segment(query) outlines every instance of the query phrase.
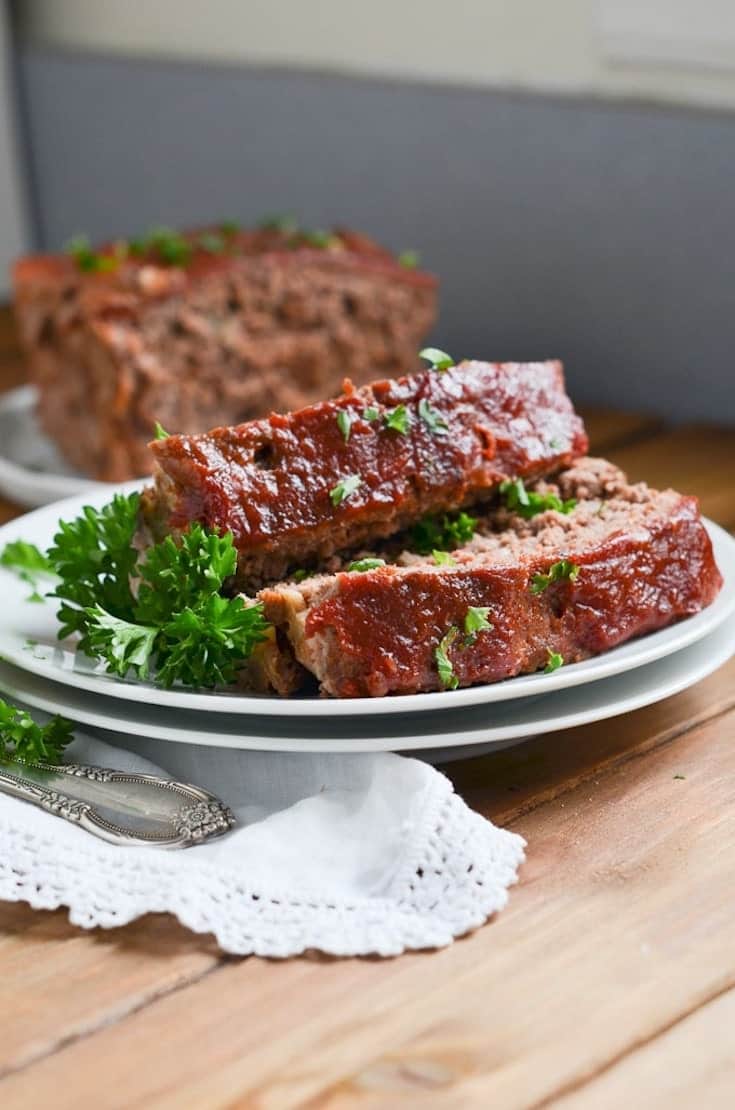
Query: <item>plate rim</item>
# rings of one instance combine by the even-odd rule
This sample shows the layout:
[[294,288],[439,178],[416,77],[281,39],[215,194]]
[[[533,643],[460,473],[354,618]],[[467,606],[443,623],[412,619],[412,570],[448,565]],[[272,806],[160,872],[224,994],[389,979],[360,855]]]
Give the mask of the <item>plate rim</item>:
[[[415,716],[405,718],[407,733],[381,740],[380,735],[354,738],[264,737],[208,731],[192,730],[190,726],[160,725],[143,720],[133,724],[122,712],[111,718],[104,709],[85,709],[84,702],[105,704],[105,699],[61,685],[61,701],[53,699],[53,690],[59,686],[0,661],[0,688],[34,708],[67,716],[84,727],[102,729],[109,733],[139,736],[161,742],[184,743],[221,749],[342,754],[387,751],[427,751],[476,746],[484,749],[511,741],[519,741],[620,716],[671,697],[696,684],[721,667],[735,654],[735,626],[722,625],[707,636],[678,652],[637,668],[638,689],[624,697],[610,695],[610,689],[620,686],[626,676],[619,674],[584,688],[569,688],[543,699],[544,713],[527,719],[526,709],[532,710],[535,703],[530,700],[519,703],[521,719],[513,723],[493,727],[490,723],[470,729],[454,728],[440,734],[423,734],[409,731],[416,720]],[[581,692],[597,703],[575,711],[574,700]],[[657,683],[656,676],[673,668],[675,674]],[[566,708],[554,716],[553,700],[561,701]],[[64,704],[64,695],[77,695],[77,705]],[[21,676],[18,685],[13,684],[12,675]],[[692,667],[693,655],[698,662]]]
[[[105,487],[105,483],[89,478],[82,474],[67,475],[46,471],[36,471],[15,461],[0,449],[0,490],[13,500],[32,509],[45,508],[61,499],[87,495]],[[36,405],[37,389],[31,382],[0,393],[0,418],[7,415],[28,414]]]
[[[102,697],[139,702],[144,698],[146,705],[191,711],[245,716],[334,718],[367,715],[374,716],[416,713],[494,704],[551,693],[603,680],[649,664],[688,647],[712,632],[735,611],[735,538],[714,522],[703,516],[703,522],[711,538],[724,580],[723,589],[710,606],[665,628],[631,640],[593,658],[564,667],[549,675],[539,672],[495,683],[481,684],[452,691],[437,691],[380,698],[333,699],[316,697],[287,699],[274,695],[237,694],[224,691],[200,692],[178,688],[167,690],[143,683],[121,680],[105,674],[60,666],[27,650],[19,636],[16,648],[8,653],[7,629],[0,631],[0,659],[51,682],[71,686]],[[143,488],[146,478],[84,492],[38,508],[0,526],[0,546],[22,534],[29,523],[52,516],[58,520],[67,511],[77,512],[83,505],[103,503],[116,492],[126,493]],[[0,567],[0,583],[4,574],[21,589],[20,581],[10,571]]]

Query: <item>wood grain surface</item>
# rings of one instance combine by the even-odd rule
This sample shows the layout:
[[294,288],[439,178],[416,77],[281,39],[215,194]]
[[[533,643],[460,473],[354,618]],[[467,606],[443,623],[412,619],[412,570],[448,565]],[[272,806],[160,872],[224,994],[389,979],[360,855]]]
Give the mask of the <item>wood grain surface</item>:
[[[58,1110],[258,1108],[504,1108],[732,1107],[735,1098],[735,659],[707,680],[672,699],[617,719],[543,737],[503,752],[447,766],[458,791],[480,812],[522,833],[529,842],[528,860],[506,910],[487,926],[440,952],[410,954],[396,959],[330,959],[313,954],[284,962],[222,957],[209,937],[192,936],[167,916],[149,917],[118,930],[84,932],[69,925],[64,915],[0,902],[0,1105],[5,1110],[53,1106]],[[595,411],[587,417],[594,451],[607,454],[637,478],[697,493],[708,515],[735,528],[735,433],[724,428],[665,428],[652,417]],[[0,389],[24,378],[7,314],[0,314]],[[18,509],[0,501],[0,519],[9,519]]]

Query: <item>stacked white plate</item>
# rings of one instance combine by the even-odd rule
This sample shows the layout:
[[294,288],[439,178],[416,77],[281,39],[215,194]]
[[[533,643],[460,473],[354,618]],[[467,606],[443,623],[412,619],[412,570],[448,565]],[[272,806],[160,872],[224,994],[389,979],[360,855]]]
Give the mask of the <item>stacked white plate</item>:
[[[438,758],[479,752],[533,736],[619,715],[675,694],[713,672],[735,652],[735,540],[714,523],[707,523],[725,585],[715,602],[705,611],[663,630],[631,642],[585,662],[496,684],[454,691],[378,699],[327,700],[315,697],[287,699],[234,693],[159,689],[149,683],[113,679],[75,650],[71,642],[58,643],[54,600],[29,603],[29,587],[11,572],[0,567],[2,618],[0,629],[0,693],[108,733],[146,736],[164,741],[251,749],[317,751],[421,750]],[[39,509],[0,528],[0,550],[11,540],[22,539],[47,549],[61,519],[73,519],[85,504],[102,505],[111,498],[110,487],[98,487]]]
[[26,385],[0,395],[0,494],[21,505],[31,508],[44,505],[78,493],[85,493],[105,485],[89,479],[79,473],[61,457],[54,444],[45,436],[36,419],[37,393],[35,386]]

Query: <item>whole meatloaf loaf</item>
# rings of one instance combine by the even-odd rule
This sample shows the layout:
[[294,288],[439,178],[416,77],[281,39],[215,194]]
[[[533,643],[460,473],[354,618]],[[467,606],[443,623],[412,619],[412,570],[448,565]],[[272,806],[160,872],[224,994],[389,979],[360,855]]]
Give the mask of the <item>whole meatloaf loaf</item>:
[[144,495],[144,519],[153,538],[179,533],[196,520],[209,528],[232,532],[238,552],[237,584],[244,589],[284,576],[292,566],[310,566],[333,553],[394,534],[428,513],[448,511],[490,497],[504,479],[551,475],[587,450],[586,434],[565,392],[562,365],[555,361],[524,364],[467,361],[440,372],[431,370],[394,381],[381,381],[357,390],[348,383],[343,397],[290,413],[193,437],[173,436],[153,442],[155,486]]
[[225,225],[184,235],[159,229],[142,240],[114,243],[95,251],[80,241],[66,255],[40,255],[21,259],[14,268],[14,306],[32,377],[39,390],[40,423],[72,464],[98,479],[122,480],[150,472],[148,445],[157,421],[170,431],[189,434],[300,406],[337,392],[345,374],[362,383],[377,374],[401,374],[418,368],[416,353],[436,314],[436,278],[402,262],[365,236],[351,231],[312,233],[274,226],[251,232]]
[[695,498],[627,483],[624,475],[604,460],[585,459],[559,476],[557,484],[538,487],[563,499],[565,511],[547,510],[528,520],[503,508],[489,511],[471,542],[447,555],[422,557],[406,552],[383,564],[364,555],[336,572],[267,588],[259,594],[274,632],[258,650],[243,675],[243,684],[287,694],[317,680],[322,693],[338,697],[406,694],[500,681],[517,675],[572,663],[603,652],[631,638],[659,629],[710,604],[722,582]]

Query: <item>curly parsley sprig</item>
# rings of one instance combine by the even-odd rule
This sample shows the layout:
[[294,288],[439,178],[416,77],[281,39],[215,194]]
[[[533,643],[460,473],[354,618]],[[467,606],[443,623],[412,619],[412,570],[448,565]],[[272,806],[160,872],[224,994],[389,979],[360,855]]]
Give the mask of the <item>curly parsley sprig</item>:
[[266,638],[268,627],[261,605],[222,596],[223,588],[236,571],[237,555],[231,533],[219,536],[194,523],[177,544],[170,536],[140,555],[134,545],[140,499],[137,493],[117,496],[100,510],[87,506],[75,520],[62,523],[46,556],[34,549],[33,560],[59,576],[51,596],[59,599],[59,638],[79,634],[79,648],[89,656],[104,661],[107,671],[124,678],[129,672],[142,679],[152,675],[158,684],[208,687],[230,683],[257,643]]
[[39,726],[27,712],[0,700],[0,761],[8,760],[29,763],[41,763],[56,764],[60,763],[64,750],[72,739],[72,723],[58,716],[53,717],[46,725]]
[[138,554],[133,545],[139,511],[139,494],[126,495],[117,494],[110,503],[98,510],[87,505],[75,520],[69,522],[61,521],[47,558],[60,580],[52,595],[62,601],[57,615],[61,625],[59,639],[79,632],[81,650],[92,655],[88,637],[89,621],[87,610],[99,607],[119,618],[131,621],[135,620],[135,601],[130,583],[136,575]]

